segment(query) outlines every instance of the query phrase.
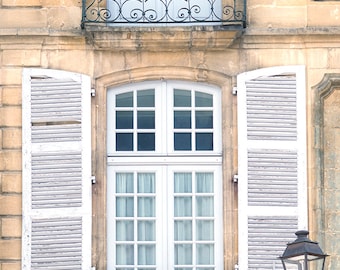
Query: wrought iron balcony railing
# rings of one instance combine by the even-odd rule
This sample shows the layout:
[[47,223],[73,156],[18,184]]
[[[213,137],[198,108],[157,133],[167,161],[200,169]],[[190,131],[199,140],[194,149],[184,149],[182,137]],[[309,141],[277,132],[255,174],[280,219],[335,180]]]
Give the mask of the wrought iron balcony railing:
[[131,24],[143,26],[147,26],[150,24],[164,25],[177,24],[183,24],[218,25],[227,25],[239,27],[245,27],[246,17],[246,0],[83,0],[82,28],[87,24],[103,24],[111,26],[121,26],[125,24]]

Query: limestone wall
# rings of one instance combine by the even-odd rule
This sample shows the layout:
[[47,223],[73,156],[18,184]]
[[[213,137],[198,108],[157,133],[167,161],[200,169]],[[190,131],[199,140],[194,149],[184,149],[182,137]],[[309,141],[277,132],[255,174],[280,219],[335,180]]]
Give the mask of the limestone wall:
[[[313,127],[315,99],[311,88],[321,81],[325,73],[340,73],[340,32],[336,28],[339,24],[340,2],[301,0],[248,0],[248,28],[242,32],[200,27],[179,28],[113,29],[81,29],[81,0],[0,0],[0,270],[20,270],[21,246],[21,123],[21,75],[23,67],[35,67],[59,69],[91,75],[93,86],[97,86],[98,82],[110,76],[118,76],[124,82],[146,80],[152,73],[154,77],[181,78],[190,80],[211,82],[225,78],[224,90],[226,99],[232,99],[231,90],[235,83],[235,75],[245,71],[279,65],[307,65],[308,160],[310,219],[311,237],[319,239],[330,249],[329,270],[340,269],[340,247],[337,241],[333,243],[334,229],[338,230],[339,210],[328,211],[326,216],[322,215],[327,209],[320,209],[319,187],[315,183],[322,180],[323,175],[316,174],[319,164],[315,152],[315,142],[318,137]],[[331,98],[326,111],[332,121],[327,123],[327,136],[333,136],[327,149],[329,156],[339,157],[340,149],[336,141],[338,128],[336,114],[338,95]],[[236,142],[236,115],[225,115],[224,129],[232,133],[233,142],[224,142],[228,153],[228,177],[237,171]],[[237,241],[233,224],[226,231],[225,237],[230,241],[230,248],[226,252],[226,269],[231,269],[236,262]],[[328,191],[323,196],[331,196],[320,199],[330,206],[330,200],[339,204],[337,178],[332,182],[327,178]],[[226,211],[229,218],[235,218],[237,204],[232,197]],[[329,167],[329,172],[337,168],[338,163]],[[94,260],[100,260],[100,254],[94,254]],[[235,112],[235,100],[227,106],[233,106]],[[322,222],[326,222],[321,233],[320,230]]]

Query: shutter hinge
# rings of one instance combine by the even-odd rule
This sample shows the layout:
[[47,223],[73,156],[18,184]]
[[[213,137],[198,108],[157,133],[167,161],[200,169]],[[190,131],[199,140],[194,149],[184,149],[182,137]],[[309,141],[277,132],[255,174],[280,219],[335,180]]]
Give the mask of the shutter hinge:
[[232,93],[233,95],[237,95],[237,87],[236,86],[232,88]]
[[91,267],[91,270],[96,270],[96,267]]
[[91,178],[91,183],[94,184],[96,183],[96,178],[97,177],[93,176]]
[[235,264],[234,269],[237,270],[239,269],[239,265],[237,264]]
[[96,92],[95,88],[91,88],[91,96],[94,97],[95,97],[96,93]]
[[233,177],[233,181],[234,183],[238,183],[238,176],[236,173]]

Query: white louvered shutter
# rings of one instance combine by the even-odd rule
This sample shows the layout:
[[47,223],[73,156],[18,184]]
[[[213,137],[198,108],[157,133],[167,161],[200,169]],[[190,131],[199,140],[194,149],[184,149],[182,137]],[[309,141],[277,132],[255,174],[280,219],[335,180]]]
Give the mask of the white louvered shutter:
[[91,137],[90,80],[88,76],[55,70],[39,69],[23,69],[23,112],[22,117],[23,147],[23,223],[22,246],[22,269],[28,270],[43,269],[63,270],[68,269],[74,269],[91,270],[91,143]]
[[287,243],[295,238],[295,232],[299,229],[307,229],[306,161],[306,131],[305,72],[303,66],[285,66],[257,70],[240,74],[237,81],[238,85],[238,151],[239,159],[238,163],[239,217],[239,270],[278,269],[283,269],[278,256],[282,255]]

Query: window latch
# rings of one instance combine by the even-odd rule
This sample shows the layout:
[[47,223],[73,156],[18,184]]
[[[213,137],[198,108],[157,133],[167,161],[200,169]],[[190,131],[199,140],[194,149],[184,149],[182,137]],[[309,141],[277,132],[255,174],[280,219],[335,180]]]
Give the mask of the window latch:
[[96,177],[94,176],[91,177],[91,182],[92,184],[96,184]]
[[233,181],[234,183],[238,183],[238,176],[236,173],[233,177]]
[[237,95],[237,87],[236,86],[232,88],[232,93],[233,95]]

